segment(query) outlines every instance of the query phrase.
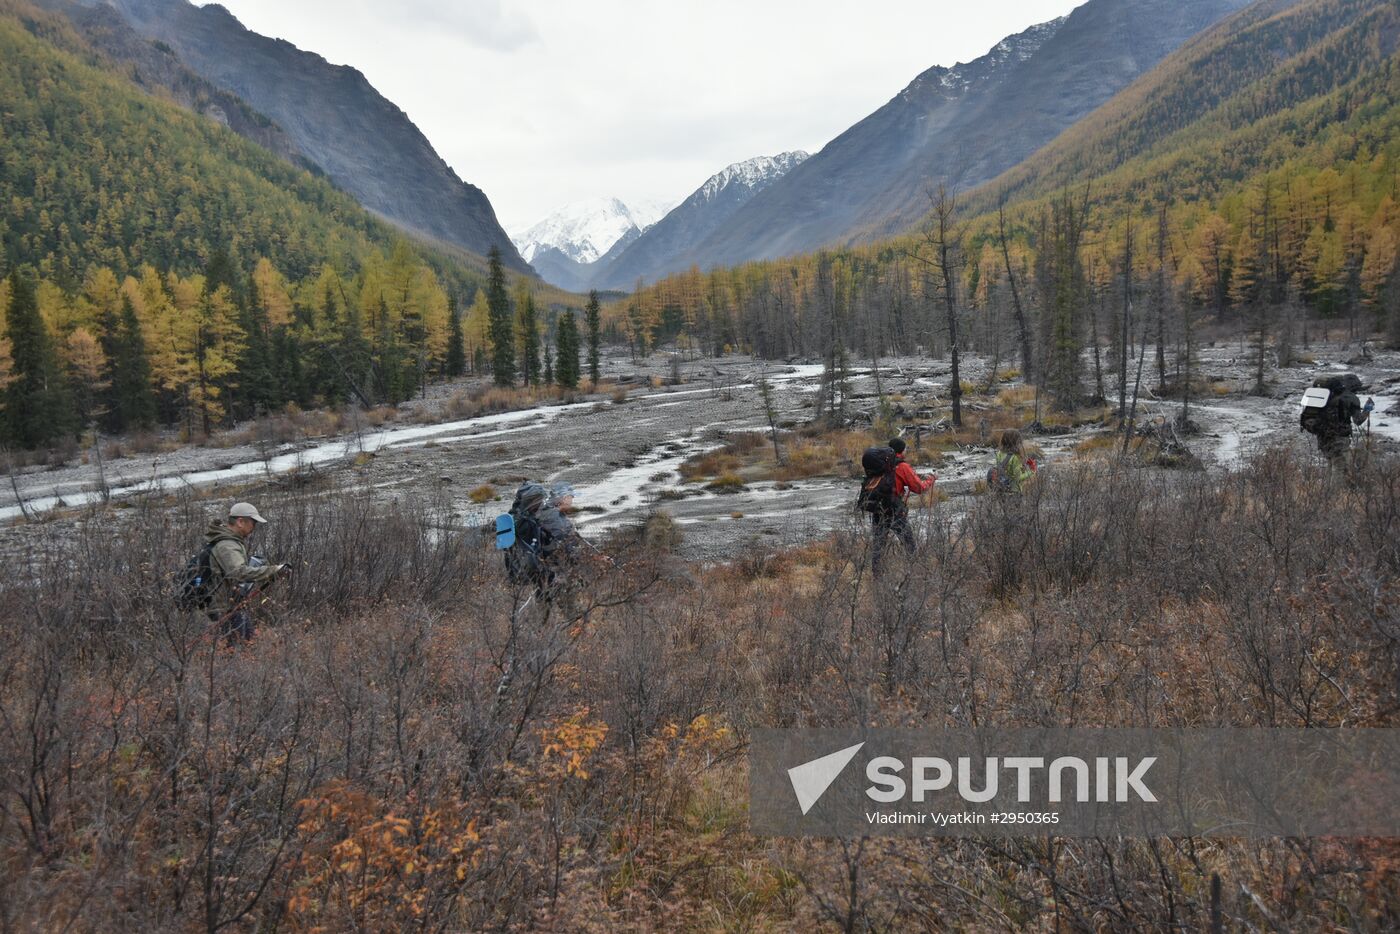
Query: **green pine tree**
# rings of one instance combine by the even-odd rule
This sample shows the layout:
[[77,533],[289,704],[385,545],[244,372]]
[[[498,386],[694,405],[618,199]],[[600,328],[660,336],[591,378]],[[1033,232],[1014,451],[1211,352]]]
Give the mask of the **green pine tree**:
[[250,279],[246,301],[240,309],[239,322],[246,335],[246,344],[239,361],[240,415],[252,416],[279,408],[285,400],[274,371],[273,351],[269,339],[268,318],[255,282]]
[[276,362],[276,369],[281,378],[281,392],[285,401],[294,402],[299,407],[304,409],[312,406],[314,402],[313,395],[306,370],[302,363],[301,342],[294,336],[289,328],[282,327],[276,329],[273,336],[273,355]]
[[541,373],[540,354],[540,339],[537,315],[533,295],[527,295],[520,311],[521,355],[521,376],[524,383],[533,386],[539,385]]
[[411,377],[405,371],[405,352],[397,334],[390,326],[388,308],[385,300],[381,295],[376,317],[378,326],[373,356],[373,364],[379,400],[395,406],[405,398],[406,384]]
[[347,302],[341,322],[339,337],[330,355],[338,375],[337,394],[342,399],[356,398],[365,406],[371,405],[369,376],[371,364],[370,347],[364,335],[363,319],[360,308],[353,302]]
[[109,389],[108,420],[109,430],[128,431],[153,428],[157,418],[156,402],[152,387],[151,366],[142,330],[134,307],[129,297],[123,294],[121,317],[114,325],[110,341],[104,341],[104,349],[107,353]]
[[514,328],[499,249],[493,246],[489,253],[487,294],[489,338],[492,346],[492,363],[494,382],[500,386],[510,386],[514,384],[516,372],[514,336]]
[[459,378],[465,373],[466,361],[463,330],[460,311],[455,295],[449,297],[449,332],[444,371],[447,378]]
[[588,357],[590,380],[596,386],[600,378],[600,334],[601,330],[600,307],[597,291],[590,291],[588,303],[585,310],[588,344]]
[[6,335],[9,341],[13,368],[11,383],[4,389],[4,432],[7,440],[22,447],[31,449],[48,445],[75,433],[74,414],[68,390],[62,377],[52,341],[39,311],[34,284],[16,271],[11,273]]
[[568,310],[559,318],[557,340],[557,361],[555,369],[556,382],[563,389],[576,389],[579,377],[579,338],[577,320],[572,310]]
[[426,347],[427,329],[420,311],[416,305],[409,303],[403,309],[398,328],[400,339],[400,383],[404,398],[411,397],[416,390],[426,394],[427,351]]
[[222,247],[218,247],[212,253],[205,267],[205,284],[206,292],[212,294],[222,285],[227,287],[235,302],[239,301],[238,276],[235,265],[228,251]]

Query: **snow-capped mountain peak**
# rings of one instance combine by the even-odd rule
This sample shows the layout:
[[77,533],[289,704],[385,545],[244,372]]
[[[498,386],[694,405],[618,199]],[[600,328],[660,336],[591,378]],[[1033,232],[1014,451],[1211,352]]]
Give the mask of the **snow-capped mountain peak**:
[[711,201],[723,191],[736,185],[746,189],[757,189],[785,174],[810,156],[805,151],[791,151],[772,156],[761,156],[732,164],[713,176],[692,196],[692,200]]
[[640,201],[632,208],[614,197],[602,197],[571,203],[561,208],[522,233],[512,235],[512,240],[528,263],[544,248],[554,248],[576,262],[585,264],[594,262],[624,237],[637,235],[666,213],[670,207],[657,202]]

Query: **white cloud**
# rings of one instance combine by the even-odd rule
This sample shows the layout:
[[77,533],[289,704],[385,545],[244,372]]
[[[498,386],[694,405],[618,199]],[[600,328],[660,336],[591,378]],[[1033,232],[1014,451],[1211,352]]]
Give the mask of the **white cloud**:
[[532,0],[402,0],[395,4],[358,0],[221,0],[245,25],[362,70],[379,91],[406,111],[460,176],[485,190],[506,228],[525,228],[563,204],[596,196],[677,201],[729,162],[796,148],[812,152],[884,103],[927,67],[976,59],[1004,36],[1067,12],[1084,0],[1004,0],[976,5],[946,0],[906,0],[858,6],[847,0]]

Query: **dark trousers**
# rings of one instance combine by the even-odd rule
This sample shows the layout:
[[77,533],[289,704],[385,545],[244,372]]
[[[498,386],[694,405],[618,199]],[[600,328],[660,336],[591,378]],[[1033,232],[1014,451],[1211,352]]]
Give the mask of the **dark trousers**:
[[1329,460],[1334,461],[1344,458],[1349,451],[1351,443],[1351,434],[1329,433],[1318,436],[1318,445],[1320,450]]
[[908,508],[901,502],[893,512],[883,514],[879,513],[872,514],[872,571],[877,577],[880,573],[881,565],[889,534],[893,533],[909,555],[913,555],[916,548],[916,540],[908,519]]
[[253,638],[254,630],[250,615],[245,609],[234,612],[223,624],[223,634],[229,645],[234,645],[241,641],[249,641]]
[[209,620],[219,627],[218,635],[230,646],[252,640],[254,633],[254,625],[250,613],[246,607],[233,608],[242,597],[242,594],[234,598],[235,603],[223,609],[209,612]]

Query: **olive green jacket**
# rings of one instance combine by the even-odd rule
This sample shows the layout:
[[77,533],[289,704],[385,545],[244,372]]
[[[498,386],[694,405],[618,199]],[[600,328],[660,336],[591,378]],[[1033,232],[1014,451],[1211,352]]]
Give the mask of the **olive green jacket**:
[[1010,490],[1018,493],[1023,491],[1026,482],[1033,476],[1033,472],[1025,462],[1024,457],[1004,451],[998,451],[995,458],[997,466],[1003,470],[1011,481]]
[[210,566],[219,583],[227,586],[230,593],[237,584],[266,582],[272,580],[278,573],[277,567],[272,565],[257,567],[249,566],[246,540],[221,521],[213,521],[206,533],[206,542],[211,545]]

